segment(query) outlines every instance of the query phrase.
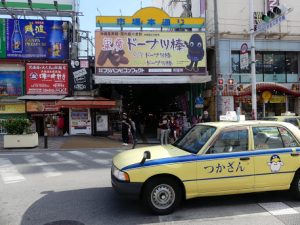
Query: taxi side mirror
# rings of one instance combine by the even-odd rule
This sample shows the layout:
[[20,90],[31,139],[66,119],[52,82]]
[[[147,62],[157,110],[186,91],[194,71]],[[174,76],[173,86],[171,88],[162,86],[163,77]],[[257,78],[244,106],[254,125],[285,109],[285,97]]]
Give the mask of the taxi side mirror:
[[151,153],[149,151],[145,151],[143,155],[143,157],[140,163],[140,164],[144,164],[146,160],[147,159],[151,159]]

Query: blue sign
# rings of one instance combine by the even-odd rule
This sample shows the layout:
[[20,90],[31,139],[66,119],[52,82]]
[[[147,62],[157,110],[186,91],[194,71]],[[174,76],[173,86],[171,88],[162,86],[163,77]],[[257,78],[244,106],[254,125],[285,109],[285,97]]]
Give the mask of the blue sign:
[[23,73],[21,72],[9,72],[1,71],[0,74],[0,96],[21,96],[23,91],[22,86],[23,88],[23,80],[22,82]]
[[34,20],[14,19],[6,19],[6,58],[25,58],[50,59],[54,59],[61,60],[69,58],[69,22],[67,21]]
[[195,108],[203,108],[204,104],[204,98],[200,97],[196,97],[195,102]]

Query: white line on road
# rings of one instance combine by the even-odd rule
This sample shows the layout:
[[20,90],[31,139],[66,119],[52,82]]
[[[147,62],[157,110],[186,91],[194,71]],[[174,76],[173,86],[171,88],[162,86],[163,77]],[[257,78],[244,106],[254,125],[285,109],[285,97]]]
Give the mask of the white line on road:
[[88,155],[88,154],[78,151],[71,151],[68,153],[70,153],[77,156],[81,157],[96,163],[98,164],[105,165],[109,165],[111,164],[111,160],[103,159],[98,159]]
[[50,166],[45,162],[40,159],[39,159],[32,155],[28,155],[24,157],[27,162],[31,164],[31,166],[34,166],[41,167],[41,169],[46,177],[53,177],[62,175],[63,174],[59,172],[54,168]]
[[285,204],[281,202],[271,202],[269,203],[259,203],[260,206],[266,210],[271,214],[276,216],[279,215],[286,215],[295,214],[299,214],[299,212]]
[[6,159],[1,159],[0,157],[0,174],[3,180],[4,184],[7,184],[21,182],[25,180],[25,177],[20,174],[16,168],[11,162],[10,160]]
[[81,169],[84,168],[84,165],[80,164],[81,163],[72,159],[69,159],[62,155],[58,153],[48,153],[46,154],[52,157],[56,159],[55,160],[61,163],[67,164],[71,164]]

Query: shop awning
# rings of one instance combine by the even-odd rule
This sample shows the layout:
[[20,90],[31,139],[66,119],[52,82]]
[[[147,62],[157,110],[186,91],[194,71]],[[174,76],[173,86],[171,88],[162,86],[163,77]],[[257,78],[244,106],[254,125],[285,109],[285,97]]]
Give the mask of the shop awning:
[[19,97],[16,99],[23,100],[58,100],[62,99],[67,95],[25,95],[20,97]]
[[183,76],[185,75],[179,76],[167,76],[169,75],[163,76],[112,76],[94,75],[94,79],[96,84],[177,84],[198,83],[205,83],[211,81],[211,76],[209,75],[203,75],[193,76],[189,75]]
[[116,101],[107,99],[102,97],[90,97],[86,96],[88,97],[67,97],[63,99],[58,101],[56,104],[56,106],[63,108],[96,108],[107,109],[114,108],[116,105]]

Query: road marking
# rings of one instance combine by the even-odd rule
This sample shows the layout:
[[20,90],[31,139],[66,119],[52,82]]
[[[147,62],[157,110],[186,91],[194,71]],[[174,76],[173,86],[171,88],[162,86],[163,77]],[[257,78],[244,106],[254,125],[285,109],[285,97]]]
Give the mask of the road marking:
[[299,212],[287,205],[281,202],[272,202],[268,203],[259,203],[259,205],[271,214],[276,216],[279,215],[286,215],[295,214],[299,214]]
[[0,158],[0,174],[5,185],[6,184],[21,182],[25,180],[25,177],[20,174],[16,168],[12,163],[10,160],[6,159]]
[[61,163],[67,164],[71,164],[77,167],[78,168],[83,169],[84,167],[84,165],[80,164],[81,163],[72,159],[70,159],[58,153],[45,153],[48,155],[54,158],[55,158],[55,160]]
[[45,162],[40,159],[39,159],[32,155],[28,155],[24,157],[25,160],[33,166],[41,167],[41,169],[46,177],[53,177],[62,175],[63,174],[59,172],[54,168],[50,166]]
[[68,153],[70,153],[79,157],[81,157],[89,160],[98,164],[105,165],[109,165],[111,164],[111,160],[103,159],[98,159],[88,155],[88,154],[78,151],[71,151]]

